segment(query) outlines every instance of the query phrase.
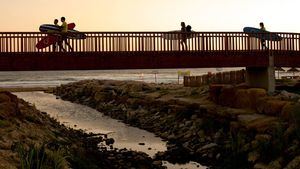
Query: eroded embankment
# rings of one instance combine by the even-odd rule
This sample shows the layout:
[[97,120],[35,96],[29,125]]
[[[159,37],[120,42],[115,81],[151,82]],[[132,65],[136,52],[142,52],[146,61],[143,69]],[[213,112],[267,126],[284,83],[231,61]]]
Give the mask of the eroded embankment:
[[[217,168],[270,168],[274,169],[279,168],[297,169],[300,165],[300,152],[299,143],[300,133],[299,126],[300,106],[296,98],[284,97],[269,97],[263,89],[241,89],[241,91],[226,88],[222,89],[218,88],[216,93],[212,87],[213,99],[224,99],[223,103],[243,106],[244,105],[251,105],[245,109],[239,109],[219,106],[208,100],[208,89],[204,87],[200,88],[194,88],[184,87],[177,85],[159,85],[136,82],[110,81],[87,80],[60,86],[53,92],[64,99],[83,104],[88,105],[114,118],[122,120],[130,125],[145,129],[154,133],[168,141],[168,152],[157,154],[157,159],[163,159],[172,162],[183,162],[192,160]],[[257,103],[264,103],[270,106],[263,106],[255,107]],[[288,108],[284,108],[280,101],[286,101]],[[284,116],[288,118],[281,118],[282,111],[285,111]],[[263,101],[258,102],[254,101],[264,98]],[[254,107],[252,102],[255,102]]]
[[[36,110],[35,107],[8,92],[0,92],[0,168],[6,169],[23,168],[59,168],[57,169],[68,168],[92,169],[105,168],[109,169],[116,168],[164,168],[159,161],[153,161],[149,156],[143,153],[125,150],[110,149],[109,147],[113,144],[114,140],[103,135],[87,134],[82,131],[70,129],[60,124],[54,119],[49,117],[46,113]],[[98,144],[103,142],[104,146],[99,149]]]

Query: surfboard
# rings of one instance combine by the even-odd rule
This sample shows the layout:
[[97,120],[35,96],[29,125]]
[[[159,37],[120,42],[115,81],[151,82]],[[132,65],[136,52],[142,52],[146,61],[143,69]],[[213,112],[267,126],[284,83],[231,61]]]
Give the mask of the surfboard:
[[[169,40],[178,40],[182,39],[183,36],[186,36],[187,39],[195,37],[195,34],[188,34],[190,33],[185,34],[181,34],[181,30],[173,30],[175,31],[170,31],[162,34],[162,36],[161,34],[162,38]],[[194,33],[194,31],[191,31],[191,33]]]
[[281,41],[282,39],[283,38],[278,35],[274,33],[272,33],[268,31],[264,31],[257,28],[249,27],[244,27],[243,30],[243,32],[247,34],[250,37],[255,37],[263,40],[276,41]]
[[55,35],[48,35],[48,36],[43,38],[36,44],[36,48],[38,49],[42,49],[47,47],[57,42],[59,37]]
[[[58,35],[53,34],[51,35],[49,35],[43,38],[36,44],[36,48],[38,49],[42,49],[52,45],[58,41],[61,35],[57,34]],[[82,39],[80,40],[86,39],[86,35],[85,34],[80,32],[76,30],[72,30],[68,31],[67,39],[68,38],[73,39]]]
[[[60,32],[61,28],[58,26],[51,24],[42,24],[39,28],[40,32]],[[75,23],[69,23],[68,26],[68,30],[73,30],[75,27],[76,26]]]
[[[52,45],[58,41],[61,35],[59,34],[49,34],[49,35],[43,38],[36,44],[36,48],[41,49],[45,48],[51,45]],[[80,32],[76,30],[74,30],[75,25],[76,27],[75,23],[69,23],[68,26],[68,33],[67,37],[73,39],[86,39],[86,35],[85,34]],[[60,29],[58,26],[47,24],[45,24],[40,26],[40,31],[42,26],[42,30],[46,30],[46,29],[48,30],[43,32],[50,33],[59,33],[61,32]],[[59,29],[57,29],[58,27]]]
[[86,35],[83,33],[73,29],[74,30],[68,30],[68,34],[67,37],[73,39],[86,39]]

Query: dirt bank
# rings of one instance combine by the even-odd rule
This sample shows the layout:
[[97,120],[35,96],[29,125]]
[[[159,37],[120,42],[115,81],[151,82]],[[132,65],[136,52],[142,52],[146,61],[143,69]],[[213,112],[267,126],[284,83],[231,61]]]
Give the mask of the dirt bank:
[[[90,106],[114,118],[119,119],[133,126],[139,127],[155,133],[168,141],[168,152],[157,154],[156,158],[167,160],[171,162],[184,162],[193,160],[212,167],[213,168],[239,168],[243,169],[250,168],[269,168],[276,169],[285,168],[290,169],[295,168],[299,168],[300,164],[299,132],[300,106],[297,97],[289,97],[289,95],[280,97],[267,96],[265,91],[260,89],[243,89],[239,90],[226,88],[220,89],[214,99],[211,94],[215,91],[212,87],[210,93],[208,87],[199,87],[195,88],[187,87],[183,87],[179,85],[155,84],[150,84],[138,82],[110,81],[87,80],[60,86],[54,90],[55,94],[64,99]],[[219,105],[212,102],[217,96],[218,102],[223,104]],[[258,102],[252,101],[259,98],[263,99]]]

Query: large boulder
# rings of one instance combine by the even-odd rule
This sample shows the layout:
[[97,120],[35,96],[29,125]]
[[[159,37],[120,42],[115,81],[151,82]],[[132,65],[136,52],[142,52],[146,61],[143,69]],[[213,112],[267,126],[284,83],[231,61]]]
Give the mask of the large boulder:
[[296,122],[299,121],[300,123],[300,103],[294,103],[290,102],[286,104],[285,104],[282,109],[281,113],[281,117],[285,120],[292,122]]
[[275,125],[276,125],[279,119],[277,117],[273,117],[264,115],[256,114],[252,114],[254,115],[239,115],[238,118],[238,122],[247,129],[250,130],[254,130],[260,133],[263,133],[274,126]]
[[280,115],[284,106],[290,102],[282,100],[274,99],[269,99],[265,97],[265,98],[258,99],[256,108],[259,113],[270,115]]
[[265,89],[257,88],[252,88],[248,89],[238,89],[236,92],[236,98],[235,107],[238,108],[243,108],[256,109],[257,101],[259,98],[267,96],[267,93]]
[[227,85],[222,87],[221,92],[218,99],[219,100],[219,104],[223,106],[235,107],[234,106],[234,104],[236,100],[236,90],[238,90],[234,87],[230,85]]
[[209,96],[212,101],[218,104],[219,102],[219,97],[221,94],[221,92],[223,88],[225,85],[223,84],[211,84],[209,87]]

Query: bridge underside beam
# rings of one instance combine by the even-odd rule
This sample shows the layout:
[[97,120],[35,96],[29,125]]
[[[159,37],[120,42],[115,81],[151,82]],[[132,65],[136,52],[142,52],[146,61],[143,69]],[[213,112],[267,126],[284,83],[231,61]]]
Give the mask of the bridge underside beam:
[[[48,53],[0,53],[0,71],[21,71],[44,70],[87,70],[122,69],[147,69],[170,68],[198,68],[221,67],[264,67],[268,66],[268,52],[260,51],[256,53],[252,51],[250,53],[246,51],[219,51],[211,52],[213,51],[205,52],[182,52],[184,51],[177,52],[171,51],[173,52],[78,52],[74,53],[70,52],[60,53],[62,52]],[[289,54],[287,55],[275,54],[275,66],[300,66],[300,58]]]

